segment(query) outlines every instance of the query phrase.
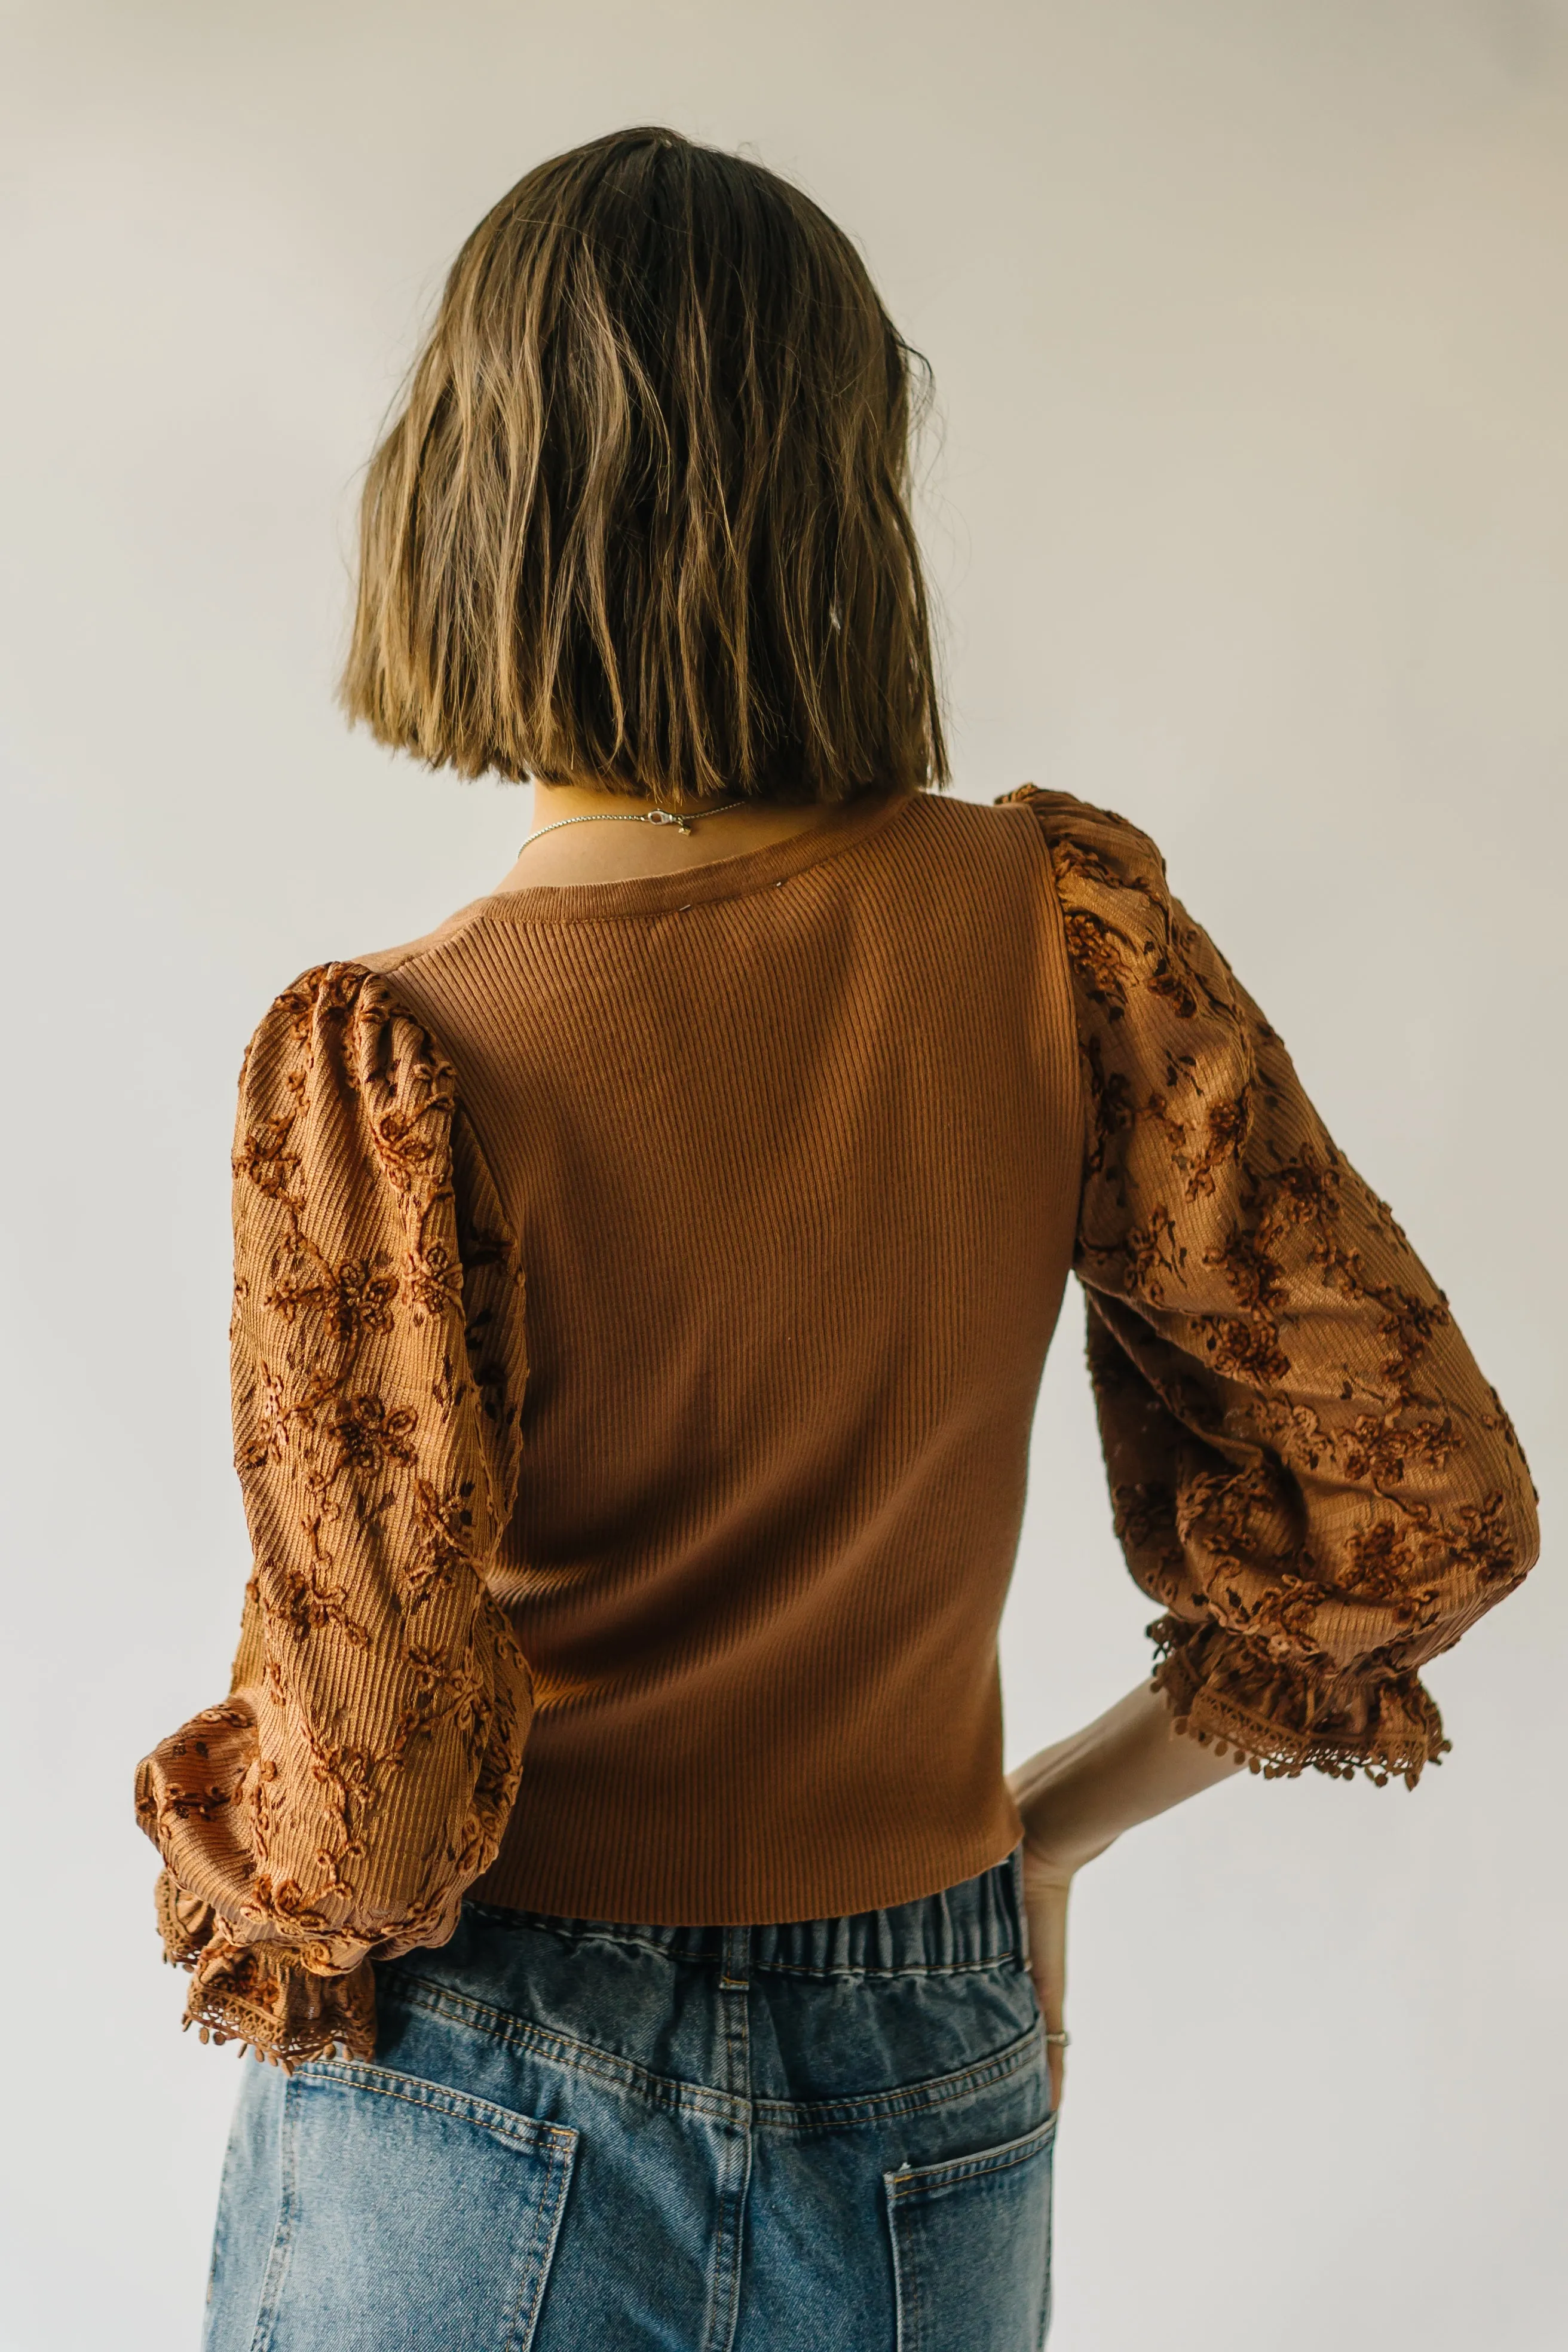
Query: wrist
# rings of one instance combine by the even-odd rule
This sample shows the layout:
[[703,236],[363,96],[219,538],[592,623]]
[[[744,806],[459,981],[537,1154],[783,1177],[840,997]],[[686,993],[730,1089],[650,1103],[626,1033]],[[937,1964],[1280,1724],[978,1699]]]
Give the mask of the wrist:
[[1095,1801],[1093,1783],[1065,1748],[1048,1752],[1014,1776],[1012,1789],[1022,1828],[1025,1864],[1035,1874],[1068,1877],[1100,1854],[1113,1842],[1121,1824],[1106,1819],[1104,1806]]
[[1023,1828],[1023,1862],[1026,1873],[1042,1880],[1048,1878],[1066,1883],[1084,1865],[1102,1853],[1115,1839],[1111,1836],[1093,1838],[1074,1834],[1063,1824],[1052,1822],[1044,1808],[1038,1813],[1020,1807]]

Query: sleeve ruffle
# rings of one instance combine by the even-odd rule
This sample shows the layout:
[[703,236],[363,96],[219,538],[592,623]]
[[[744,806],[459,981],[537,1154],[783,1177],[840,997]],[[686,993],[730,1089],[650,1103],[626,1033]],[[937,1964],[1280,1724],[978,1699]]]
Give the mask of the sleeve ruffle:
[[156,1889],[158,1920],[167,1960],[192,1972],[183,2024],[198,2029],[201,2040],[220,2045],[231,2040],[250,2047],[257,2057],[289,2070],[311,2059],[332,2057],[368,2059],[374,2055],[376,2029],[374,1971],[366,1960],[342,1974],[313,1973],[302,1958],[277,1949],[237,1942],[227,1936],[211,1906],[184,1894],[167,1868],[159,1874]]
[[1448,1747],[1436,1704],[1415,1673],[1391,1670],[1378,1675],[1363,1669],[1315,1677],[1299,1664],[1272,1654],[1267,1642],[1166,1615],[1149,1628],[1158,1655],[1152,1683],[1167,1698],[1177,1732],[1241,1759],[1265,1778],[1295,1777],[1310,1768],[1343,1780],[1363,1773],[1378,1787],[1397,1777],[1413,1788],[1426,1764],[1437,1761]]

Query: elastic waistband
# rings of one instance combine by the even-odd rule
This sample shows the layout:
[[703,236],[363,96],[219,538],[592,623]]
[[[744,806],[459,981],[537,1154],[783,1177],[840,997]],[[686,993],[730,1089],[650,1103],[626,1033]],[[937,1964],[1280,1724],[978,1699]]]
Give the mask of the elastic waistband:
[[679,1960],[723,1963],[726,1974],[770,1970],[824,1977],[954,1973],[1013,1963],[1022,1968],[1028,1961],[1027,1930],[1022,1898],[1022,1844],[1002,1862],[940,1893],[887,1908],[817,1920],[725,1927],[679,1927],[571,1918],[477,1903],[467,1906],[482,1916],[583,1940],[626,1943]]

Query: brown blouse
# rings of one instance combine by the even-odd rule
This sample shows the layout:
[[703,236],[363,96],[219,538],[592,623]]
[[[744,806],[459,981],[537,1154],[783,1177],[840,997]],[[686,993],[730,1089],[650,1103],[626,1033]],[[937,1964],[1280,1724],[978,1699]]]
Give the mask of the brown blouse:
[[463,1895],[574,1916],[709,1924],[826,1916],[914,1899],[999,1861],[1019,1832],[1004,1778],[995,1638],[1023,1509],[1030,1418],[1067,1273],[1079,1275],[1117,1526],[1134,1579],[1159,1606],[1154,1675],[1181,1729],[1233,1746],[1263,1772],[1416,1777],[1447,1744],[1418,1670],[1524,1575],[1537,1547],[1531,1484],[1508,1419],[1399,1227],[1325,1134],[1275,1033],[1169,890],[1158,850],[1121,817],[1026,786],[992,808],[926,795],[865,803],[834,825],[683,874],[492,896],[411,946],[307,972],[267,1013],[245,1057],[235,1147],[234,1426],[254,1556],[229,1696],[165,1738],[138,1769],[137,1813],[163,1855],[159,1906],[168,1956],[195,1970],[186,2020],[289,2063],[332,2047],[374,2051],[374,1960],[447,1937]]

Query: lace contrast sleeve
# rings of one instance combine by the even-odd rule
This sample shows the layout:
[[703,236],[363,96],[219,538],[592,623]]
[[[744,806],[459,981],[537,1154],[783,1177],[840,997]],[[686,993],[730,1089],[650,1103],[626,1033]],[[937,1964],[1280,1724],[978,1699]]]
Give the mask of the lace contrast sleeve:
[[1089,1362],[1118,1531],[1134,1580],[1160,1606],[1155,1676],[1183,1731],[1234,1749],[1264,1773],[1416,1778],[1449,1744],[1418,1671],[1523,1578],[1538,1548],[1532,1485],[1509,1418],[1475,1364],[1446,1302],[1390,1213],[1339,1152],[1304,1094],[1283,1045],[1208,939],[1169,894],[1162,857],[1148,838],[1118,816],[1030,786],[1005,797],[1027,804],[1042,827],[1063,911],[1079,1021],[1089,1125],[1075,1266],[1088,1297]]
[[369,2056],[374,2045],[373,1960],[448,1937],[463,1891],[492,1861],[519,1780],[532,1704],[530,1674],[486,1575],[512,1505],[523,1366],[517,1254],[442,1053],[373,973],[342,963],[308,973],[270,1009],[251,1043],[242,1074],[234,1162],[235,1285],[231,1339],[236,1451],[254,1557],[229,1695],[161,1742],[137,1770],[137,1816],[163,1855],[158,1906],[167,1955],[195,1972],[185,2021],[288,2065],[335,2049]]

